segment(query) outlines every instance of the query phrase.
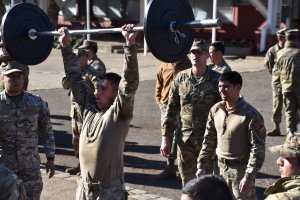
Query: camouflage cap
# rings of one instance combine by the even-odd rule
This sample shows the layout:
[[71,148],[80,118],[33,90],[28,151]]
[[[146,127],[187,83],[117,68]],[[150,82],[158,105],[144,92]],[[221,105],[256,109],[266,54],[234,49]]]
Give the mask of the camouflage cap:
[[74,52],[78,57],[83,56],[87,56],[88,52],[86,49],[78,49],[80,48],[76,49],[75,48]]
[[202,40],[198,41],[195,41],[192,46],[190,52],[194,50],[196,50],[200,52],[207,52],[208,50],[208,46],[206,42]]
[[297,36],[299,31],[298,29],[291,29],[286,31],[286,36]]
[[14,72],[19,72],[24,73],[23,70],[27,66],[19,62],[15,61],[8,61],[8,62],[2,65],[1,68],[2,75],[7,75]]
[[285,34],[287,30],[286,28],[281,28],[283,29],[280,29],[276,32],[277,36],[285,36]]
[[93,41],[88,40],[84,40],[82,45],[77,48],[82,49],[86,49],[92,47],[97,47],[97,43]]
[[279,156],[290,158],[293,157],[299,157],[300,155],[300,145],[298,141],[297,136],[290,134],[288,134],[286,140],[283,145],[274,146],[269,148],[270,152],[279,154]]

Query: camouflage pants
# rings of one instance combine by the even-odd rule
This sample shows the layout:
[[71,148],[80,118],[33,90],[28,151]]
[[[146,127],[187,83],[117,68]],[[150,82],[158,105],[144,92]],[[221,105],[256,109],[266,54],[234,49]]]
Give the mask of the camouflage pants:
[[281,85],[279,76],[273,75],[272,76],[272,95],[273,99],[272,103],[273,105],[273,113],[272,120],[275,124],[279,124],[281,122],[282,114],[283,100],[282,87]]
[[18,178],[22,180],[24,185],[27,197],[28,200],[39,200],[43,188],[43,184],[41,174],[40,169],[36,169],[30,168],[29,169],[25,169],[18,172],[17,174]]
[[285,92],[284,95],[285,114],[286,118],[286,126],[287,132],[291,132],[293,133],[297,131],[297,125],[299,121],[299,117],[300,101],[300,95],[299,93],[289,92]]
[[247,165],[247,163],[243,164],[243,163],[225,163],[220,161],[220,158],[218,163],[220,171],[220,175],[224,178],[228,185],[233,195],[233,199],[248,200],[255,200],[257,199],[256,195],[255,184],[253,184],[253,186],[250,192],[246,193],[240,193],[239,188],[239,184],[242,179],[243,179]]
[[[190,137],[185,143],[183,142],[178,142],[177,156],[178,160],[178,168],[181,176],[182,182],[182,187],[184,187],[185,186],[187,182],[196,177],[197,165],[197,160],[203,143],[197,142],[196,143],[196,139]],[[213,170],[213,164],[211,161],[205,168],[206,174],[212,174]]]
[[99,188],[95,190],[90,189],[84,186],[83,181],[82,179],[78,177],[77,181],[78,187],[77,187],[75,200],[126,200],[125,195],[125,189],[124,185],[119,187],[112,187],[103,189],[99,189]]
[[16,174],[7,168],[0,164],[0,199],[11,200],[24,200],[26,199],[26,195],[24,187],[22,181],[18,178]]
[[[169,138],[169,140],[171,148],[170,154],[168,159],[168,163],[174,163],[176,159],[177,155],[177,147],[176,142],[174,138],[174,135],[171,135]],[[167,105],[165,104],[160,104],[159,107],[160,107],[161,115],[161,128],[166,117]],[[173,120],[173,132],[177,129],[178,125],[177,125],[178,120],[177,118]]]
[[82,127],[82,122],[76,119],[77,118],[72,118],[72,132],[73,136],[72,139],[72,143],[75,154],[76,157],[79,158],[79,142],[80,134]]

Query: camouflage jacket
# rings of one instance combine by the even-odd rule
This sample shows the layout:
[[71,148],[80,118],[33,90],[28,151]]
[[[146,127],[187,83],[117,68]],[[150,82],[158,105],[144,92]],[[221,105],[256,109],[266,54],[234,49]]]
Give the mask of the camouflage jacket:
[[294,41],[286,41],[285,44],[284,48],[278,52],[278,60],[277,65],[280,75],[280,79],[282,86],[283,93],[284,92],[298,92],[300,88],[300,78],[299,80],[300,74],[300,46],[298,42]]
[[39,140],[44,146],[44,150],[47,158],[54,158],[55,152],[54,136],[51,123],[49,110],[47,104],[39,97],[30,93],[24,92],[21,100],[17,107],[9,98],[4,91],[0,93],[0,149],[2,149],[2,156],[0,160],[4,165],[15,172],[27,168],[31,168],[40,169],[40,161],[38,148]]
[[219,65],[210,64],[209,67],[218,72],[222,74],[225,72],[230,71],[232,71],[230,67],[224,59],[223,59]]
[[278,77],[278,70],[276,66],[277,58],[278,58],[277,55],[278,51],[282,49],[282,47],[281,49],[277,43],[276,45],[275,45],[271,47],[270,47],[265,56],[264,63],[264,65],[270,74],[277,75]]
[[102,60],[96,55],[95,56],[92,60],[89,60],[88,64],[97,70],[100,75],[102,75],[106,73],[106,67]]
[[[85,82],[93,92],[94,92],[97,87],[98,84],[100,79],[100,73],[95,69],[89,65],[88,65],[83,69],[81,70],[81,74],[83,79]],[[74,99],[72,92],[71,91],[70,98],[71,102],[70,117],[82,122],[82,114],[83,110],[82,109],[77,103]],[[62,81],[62,85],[64,89],[69,89],[71,88],[71,84],[69,82],[66,78],[67,77],[63,77]]]
[[181,129],[181,137],[184,142],[192,135],[197,139],[196,141],[202,142],[206,123],[209,110],[212,106],[220,100],[218,89],[218,79],[220,75],[219,73],[207,67],[205,74],[197,81],[195,77],[193,76],[192,69],[189,69],[179,72],[174,80],[171,85],[166,117],[163,123],[162,128],[162,136],[168,136],[172,134],[172,119],[175,119],[177,114],[180,114],[181,121],[180,125]]
[[264,195],[266,196],[266,200],[281,200],[285,199],[292,200],[299,200],[300,196],[300,176],[294,176],[290,177],[286,177],[278,179],[274,184],[265,190]]
[[265,143],[266,131],[263,118],[259,112],[253,107],[241,98],[237,102],[236,109],[230,112],[226,110],[224,100],[218,103],[212,107],[209,113],[203,144],[199,155],[197,168],[203,169],[210,159],[215,149],[218,157],[230,160],[248,160],[246,172],[246,176],[250,178],[255,179],[257,171],[262,167],[265,156]]
[[124,61],[123,76],[120,82],[118,93],[113,104],[101,110],[97,107],[96,98],[90,89],[87,89],[81,76],[76,57],[71,52],[71,47],[62,48],[62,52],[66,76],[71,84],[72,92],[77,103],[84,108],[83,122],[79,145],[79,153],[81,172],[81,176],[84,181],[90,183],[98,183],[104,181],[123,179],[123,151],[125,144],[125,140],[127,136],[130,122],[133,116],[134,100],[135,93],[138,87],[139,82],[139,78],[136,45],[129,46],[125,45],[124,48],[125,59]]

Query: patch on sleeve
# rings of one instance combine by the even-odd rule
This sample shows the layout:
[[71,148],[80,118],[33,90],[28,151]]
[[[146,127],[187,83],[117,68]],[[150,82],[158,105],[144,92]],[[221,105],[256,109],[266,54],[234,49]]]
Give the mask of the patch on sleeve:
[[257,130],[258,130],[263,127],[263,120],[257,120],[253,122],[253,127]]

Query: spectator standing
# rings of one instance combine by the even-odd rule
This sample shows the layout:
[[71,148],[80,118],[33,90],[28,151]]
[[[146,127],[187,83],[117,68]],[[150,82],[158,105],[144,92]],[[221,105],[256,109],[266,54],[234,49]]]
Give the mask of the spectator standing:
[[280,75],[280,82],[282,86],[282,90],[284,98],[285,113],[286,119],[286,125],[287,133],[291,133],[294,134],[297,130],[297,125],[299,121],[300,97],[300,78],[299,80],[300,74],[300,45],[298,39],[298,29],[294,29],[286,31],[286,41],[283,49],[278,52],[278,58],[277,65]]
[[264,64],[268,71],[272,76],[272,96],[273,112],[272,121],[274,125],[272,129],[267,132],[268,137],[269,136],[277,136],[281,135],[280,128],[280,124],[282,116],[283,99],[282,90],[282,86],[280,82],[280,78],[278,69],[276,65],[277,59],[277,55],[278,51],[282,49],[284,47],[285,41],[285,35],[286,29],[281,29],[276,32],[277,40],[278,42],[268,50],[265,56]]
[[[191,68],[191,62],[187,56],[183,60],[175,63],[161,63],[157,72],[156,86],[155,95],[155,99],[160,109],[161,113],[161,125],[162,127],[165,117],[168,103],[170,86],[172,82],[175,78],[178,73],[179,72],[186,69]],[[173,134],[170,135],[169,141],[172,148],[170,153],[167,159],[167,165],[166,169],[159,174],[159,178],[164,179],[173,178],[171,177],[176,177],[176,171],[175,162],[177,155],[177,145],[175,133],[174,131],[178,128],[179,116],[177,116],[173,123]]]
[[221,75],[219,79],[219,91],[223,101],[216,104],[210,109],[205,133],[201,151],[198,159],[197,172],[197,177],[206,174],[205,168],[216,148],[218,159],[218,164],[220,171],[220,175],[224,178],[233,194],[234,199],[256,199],[255,180],[257,171],[262,167],[265,156],[265,142],[266,132],[263,119],[260,113],[240,96],[240,91],[242,87],[242,78],[238,72],[230,71]]
[[[203,41],[198,41],[193,44],[190,53],[190,58],[192,65],[191,69],[184,70],[178,73],[174,81],[172,82],[170,92],[166,116],[162,129],[162,141],[160,150],[163,157],[168,157],[170,150],[170,144],[169,139],[173,132],[173,123],[179,113],[180,116],[180,130],[178,139],[177,152],[178,166],[182,181],[183,187],[190,180],[196,177],[195,175],[197,170],[197,160],[202,144],[209,109],[221,99],[218,92],[218,79],[220,74],[207,66],[207,60],[209,56],[207,44]],[[213,165],[207,167],[207,171],[212,172]]]

